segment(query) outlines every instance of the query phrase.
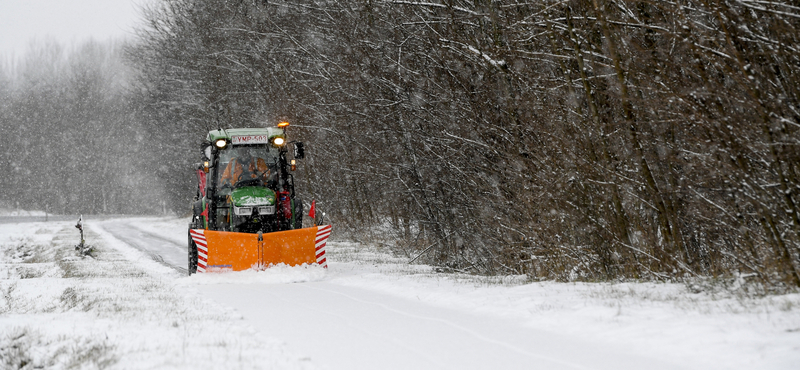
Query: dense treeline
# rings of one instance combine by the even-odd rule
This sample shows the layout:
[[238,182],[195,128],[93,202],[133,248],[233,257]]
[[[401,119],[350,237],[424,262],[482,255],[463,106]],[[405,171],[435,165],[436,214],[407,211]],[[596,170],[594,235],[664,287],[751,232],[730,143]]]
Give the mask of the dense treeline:
[[310,157],[304,164],[305,190],[319,200],[332,221],[355,236],[384,237],[407,255],[451,269],[487,273],[511,273],[556,279],[667,278],[747,274],[772,287],[800,285],[800,223],[798,219],[800,147],[800,79],[800,8],[785,1],[716,0],[648,1],[299,1],[227,1],[165,0],[148,12],[149,25],[142,30],[139,45],[129,53],[139,67],[143,90],[153,101],[151,115],[164,117],[163,128],[196,136],[210,127],[265,125],[285,117],[296,123],[292,133],[309,143]]
[[123,62],[121,45],[86,42],[69,51],[54,41],[43,41],[32,45],[23,57],[0,66],[0,128],[3,143],[0,150],[0,206],[69,215],[107,213],[151,213],[162,210],[161,202],[163,187],[158,179],[142,169],[148,164],[146,141],[137,122],[136,110],[126,86],[130,76]]

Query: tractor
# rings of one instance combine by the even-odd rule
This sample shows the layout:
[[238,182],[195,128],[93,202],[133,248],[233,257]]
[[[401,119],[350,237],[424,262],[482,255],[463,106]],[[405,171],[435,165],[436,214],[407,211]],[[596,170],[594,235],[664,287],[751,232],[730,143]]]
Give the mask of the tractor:
[[[201,146],[204,161],[195,168],[198,184],[195,200],[192,205],[192,217],[189,227],[188,270],[190,275],[197,272],[234,271],[261,269],[280,264],[290,265],[317,264],[326,267],[325,246],[331,229],[331,225],[322,225],[322,218],[316,216],[313,201],[309,215],[314,221],[311,227],[303,228],[304,207],[301,198],[296,195],[293,172],[305,153],[303,142],[288,141],[286,134],[287,122],[280,122],[277,127],[221,129],[210,131]],[[287,159],[291,150],[291,160]]]

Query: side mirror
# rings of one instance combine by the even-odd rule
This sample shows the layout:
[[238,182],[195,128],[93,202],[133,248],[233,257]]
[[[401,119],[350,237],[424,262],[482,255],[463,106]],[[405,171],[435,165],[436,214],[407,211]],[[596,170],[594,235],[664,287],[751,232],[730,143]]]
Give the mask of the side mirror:
[[212,154],[212,146],[210,142],[204,142],[202,145],[203,154],[204,154],[206,160],[211,160]]
[[294,158],[297,159],[303,159],[304,157],[304,146],[303,142],[298,142],[294,143]]

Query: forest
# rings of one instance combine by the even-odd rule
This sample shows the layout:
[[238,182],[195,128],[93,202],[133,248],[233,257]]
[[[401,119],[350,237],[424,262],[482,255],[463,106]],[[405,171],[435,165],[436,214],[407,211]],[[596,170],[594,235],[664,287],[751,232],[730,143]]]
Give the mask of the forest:
[[161,0],[142,10],[144,22],[134,39],[119,45],[86,44],[68,54],[51,44],[0,70],[0,123],[6,144],[0,148],[0,200],[61,213],[188,213],[195,186],[191,165],[200,160],[200,143],[209,129],[271,126],[280,120],[290,120],[289,136],[306,143],[307,155],[297,170],[298,188],[308,203],[313,198],[343,238],[387,245],[413,262],[429,263],[449,272],[526,275],[534,279],[601,281],[623,279],[670,281],[699,277],[740,277],[775,292],[800,285],[800,5],[784,0],[692,0],[658,1],[596,0],[545,1],[435,0],[291,0]]

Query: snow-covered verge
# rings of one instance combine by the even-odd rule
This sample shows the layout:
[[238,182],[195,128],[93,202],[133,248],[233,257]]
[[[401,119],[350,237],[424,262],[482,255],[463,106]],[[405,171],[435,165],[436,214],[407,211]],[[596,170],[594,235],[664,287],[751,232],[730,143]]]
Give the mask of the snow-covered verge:
[[112,368],[135,369],[170,368],[179,369],[210,368],[259,368],[308,369],[313,365],[288,353],[282,343],[246,327],[237,313],[201,297],[188,286],[175,283],[180,276],[175,271],[154,262],[143,254],[115,240],[107,234],[94,232],[89,223],[86,238],[94,248],[94,258],[80,258],[75,255],[74,246],[80,238],[72,222],[0,224],[0,368],[21,369]]
[[614,344],[629,349],[633,353],[673,362],[687,368],[744,369],[795,369],[800,363],[800,294],[761,297],[746,294],[741,291],[720,289],[698,292],[684,284],[636,283],[588,283],[526,282],[524,277],[477,277],[468,275],[435,273],[430,267],[408,265],[405,260],[349,243],[334,243],[329,249],[332,268],[340,271],[330,280],[339,284],[380,291],[442,307],[483,315],[499,316],[512,319],[524,326],[571,336],[594,342]]

